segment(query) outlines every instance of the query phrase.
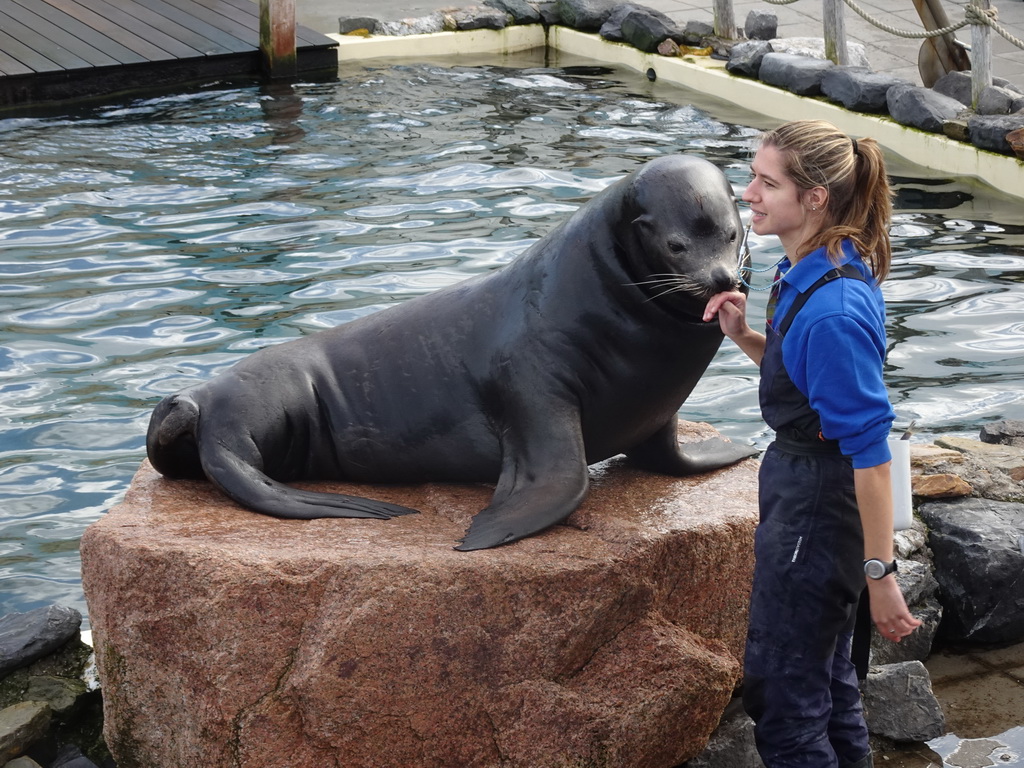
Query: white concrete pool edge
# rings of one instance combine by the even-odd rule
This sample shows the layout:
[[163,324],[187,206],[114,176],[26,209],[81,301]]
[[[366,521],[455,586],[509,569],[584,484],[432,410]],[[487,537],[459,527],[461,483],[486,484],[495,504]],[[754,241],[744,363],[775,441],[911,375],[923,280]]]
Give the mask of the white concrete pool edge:
[[1016,158],[976,148],[970,144],[901,125],[888,117],[855,112],[823,99],[805,97],[747,78],[733,75],[725,69],[724,62],[703,57],[674,58],[645,53],[625,44],[606,41],[598,36],[564,27],[551,27],[546,34],[543,25],[510,26],[502,30],[480,30],[391,37],[381,36],[364,37],[328,35],[338,42],[339,62],[468,55],[505,55],[547,46],[559,52],[626,67],[645,73],[652,68],[659,79],[741,105],[744,109],[781,121],[797,117],[827,119],[854,137],[869,136],[908,162],[950,176],[975,179],[1004,194],[1024,199],[1024,164]]

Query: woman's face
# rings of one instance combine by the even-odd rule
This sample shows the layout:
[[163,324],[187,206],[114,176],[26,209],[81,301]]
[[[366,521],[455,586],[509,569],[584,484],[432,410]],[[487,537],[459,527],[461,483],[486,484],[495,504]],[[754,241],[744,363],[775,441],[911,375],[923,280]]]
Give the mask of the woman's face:
[[742,195],[743,201],[749,203],[752,213],[751,228],[758,235],[774,235],[778,236],[787,255],[793,261],[800,244],[820,226],[820,216],[812,210],[809,195],[800,190],[784,170],[781,151],[770,145],[763,145],[757,152],[751,166],[753,178]]

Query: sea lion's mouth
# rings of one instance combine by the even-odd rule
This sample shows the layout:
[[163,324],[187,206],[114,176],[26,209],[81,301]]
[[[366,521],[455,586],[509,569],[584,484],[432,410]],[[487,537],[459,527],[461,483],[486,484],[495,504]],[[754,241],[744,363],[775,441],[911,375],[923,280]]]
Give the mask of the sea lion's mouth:
[[662,273],[649,275],[647,279],[627,284],[640,288],[646,294],[645,303],[655,303],[680,321],[694,326],[717,325],[717,320],[705,321],[703,316],[704,308],[709,300],[718,293],[739,289],[741,284],[739,273],[716,270],[710,285],[708,281],[677,273]]

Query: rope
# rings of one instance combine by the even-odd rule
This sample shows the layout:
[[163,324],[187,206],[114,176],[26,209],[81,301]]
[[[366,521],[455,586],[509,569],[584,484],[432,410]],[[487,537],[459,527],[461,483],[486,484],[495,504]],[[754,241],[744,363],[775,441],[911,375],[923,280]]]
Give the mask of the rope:
[[929,31],[912,31],[902,30],[875,19],[866,11],[859,6],[852,0],[843,0],[847,5],[859,15],[867,21],[880,29],[896,36],[908,39],[919,39],[932,38],[950,34],[968,25],[970,22],[966,20],[937,30]]
[[967,21],[972,24],[980,24],[987,25],[1016,47],[1024,49],[1024,41],[1014,36],[1007,30],[998,23],[998,13],[997,8],[981,9],[969,4],[965,8],[965,16]]
[[[896,36],[908,39],[926,39],[951,34],[969,25],[987,25],[1009,42],[1019,48],[1024,49],[1024,41],[1016,37],[998,23],[998,13],[996,8],[982,9],[970,3],[964,5],[965,19],[937,30],[927,31],[913,31],[896,28],[874,18],[853,0],[843,0],[851,9],[867,21],[880,29]],[[770,5],[788,5],[799,0],[763,0]]]

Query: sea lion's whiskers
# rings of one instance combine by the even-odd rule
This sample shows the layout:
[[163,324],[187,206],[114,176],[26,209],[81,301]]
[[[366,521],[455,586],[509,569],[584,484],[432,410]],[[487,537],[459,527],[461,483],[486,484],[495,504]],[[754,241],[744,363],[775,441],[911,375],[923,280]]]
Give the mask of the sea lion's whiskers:
[[675,285],[664,290],[647,298],[644,302],[649,302],[677,292],[684,291],[686,290],[685,286],[679,285]]
[[626,286],[631,286],[660,285],[675,285],[679,283],[677,278],[672,279],[666,278],[665,279],[642,281],[629,283],[625,283]]
[[639,286],[644,285],[655,286],[662,289],[655,292],[644,301],[648,302],[678,292],[686,292],[697,295],[710,295],[708,288],[700,282],[686,276],[673,273],[652,274],[655,279],[630,284]]
[[696,284],[696,281],[691,281],[685,276],[674,273],[658,273],[650,275],[653,279],[624,284],[630,286],[659,285],[665,285]]

